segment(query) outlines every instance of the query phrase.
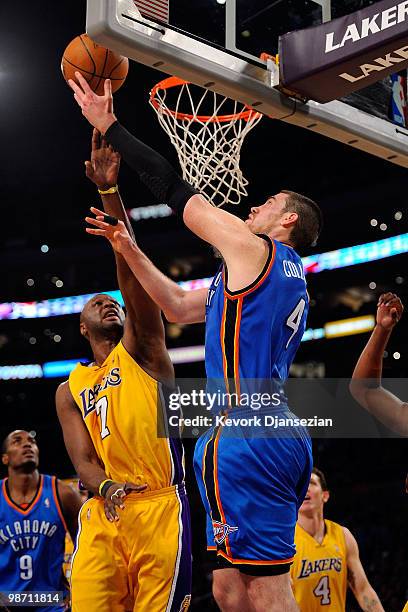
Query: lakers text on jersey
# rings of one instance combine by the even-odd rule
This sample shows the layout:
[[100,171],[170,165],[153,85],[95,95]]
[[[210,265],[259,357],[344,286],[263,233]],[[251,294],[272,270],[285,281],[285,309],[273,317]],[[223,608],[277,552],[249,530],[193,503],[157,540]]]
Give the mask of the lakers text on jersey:
[[295,598],[302,612],[313,612],[329,608],[338,612],[345,611],[347,580],[346,546],[342,527],[338,524],[325,519],[326,530],[322,543],[318,542],[298,524],[295,531],[296,556],[291,571]]

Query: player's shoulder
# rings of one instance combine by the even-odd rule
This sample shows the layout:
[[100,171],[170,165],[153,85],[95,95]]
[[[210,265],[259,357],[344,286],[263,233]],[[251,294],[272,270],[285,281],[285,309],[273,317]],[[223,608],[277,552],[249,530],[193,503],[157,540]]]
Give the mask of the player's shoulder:
[[338,532],[339,533],[344,533],[344,530],[348,529],[342,525],[341,524],[329,519],[325,518],[324,517],[324,521],[326,526],[326,531]]
[[69,384],[69,379],[66,380],[59,384],[56,390],[56,398],[57,404],[70,396],[72,397],[72,395]]
[[69,410],[76,407],[75,401],[70,387],[69,380],[66,380],[57,387],[55,396],[56,410],[58,414],[62,413],[64,411]]
[[336,526],[337,533],[340,534],[344,542],[346,548],[348,552],[359,548],[358,547],[357,542],[354,536],[348,527],[332,522],[332,524]]

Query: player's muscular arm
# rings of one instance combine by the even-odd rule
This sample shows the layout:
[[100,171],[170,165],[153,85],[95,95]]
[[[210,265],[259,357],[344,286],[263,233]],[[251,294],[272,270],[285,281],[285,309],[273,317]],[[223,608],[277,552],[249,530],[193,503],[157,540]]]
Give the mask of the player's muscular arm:
[[69,388],[68,382],[64,382],[58,388],[56,394],[56,407],[57,413],[63,433],[64,440],[66,448],[72,463],[77,473],[85,488],[89,490],[94,494],[98,494],[99,485],[102,481],[107,479],[105,472],[101,466],[91,439],[89,435],[78,408],[76,405]]
[[[124,300],[127,312],[123,342],[129,353],[155,378],[161,380],[171,380],[174,374],[172,365],[165,346],[164,328],[160,309],[144,289],[130,269],[125,259],[118,251],[114,251],[116,263],[118,283]],[[120,156],[105,140],[96,129],[93,129],[91,161],[86,162],[86,173],[88,177],[100,190],[105,191],[112,187],[116,187],[120,163]],[[121,220],[125,225],[130,236],[134,241],[134,235],[119,192],[101,195],[104,212]]]
[[188,184],[182,180],[166,159],[129,133],[123,126],[118,123],[112,111],[112,96],[110,82],[105,80],[104,96],[96,96],[80,73],[74,73],[80,85],[70,80],[69,84],[75,93],[75,98],[89,122],[105,135],[109,143],[119,152],[159,201],[164,201],[180,216],[184,214],[184,221],[193,232],[216,247],[222,254],[227,264],[229,272],[230,289],[234,290],[239,289],[253,281],[261,271],[268,255],[268,250],[263,240],[253,235],[242,221],[233,215],[214,208]]
[[81,498],[78,492],[73,490],[71,487],[59,481],[57,481],[58,492],[63,514],[71,539],[75,542],[76,535],[78,527],[78,515],[82,502]]
[[403,314],[403,306],[400,299],[393,293],[382,294],[379,300],[377,312],[376,325],[367,344],[362,353],[355,368],[350,385],[350,390],[354,398],[366,409],[392,430],[402,435],[408,435],[408,403],[404,402],[382,387],[382,377],[383,355],[393,329]]
[[146,291],[163,312],[169,322],[192,323],[205,321],[205,305],[207,293],[207,289],[200,289],[192,291],[186,291],[156,268],[131,237],[125,225],[120,221],[115,227],[104,222],[102,214],[98,209],[92,208],[92,212],[96,215],[96,219],[90,217],[86,218],[87,222],[95,227],[85,230],[89,233],[106,237],[110,242],[114,250],[123,256],[132,272],[137,278]]
[[[77,473],[85,488],[96,495],[100,495],[99,488],[102,482],[108,480],[105,472],[100,463],[91,439],[70,391],[68,381],[59,386],[56,393],[56,405],[57,413],[62,429],[66,448]],[[131,492],[140,492],[146,489],[146,484],[138,485],[130,482],[122,483],[111,481],[111,485],[106,484],[107,489],[103,493],[105,515],[109,521],[119,520],[117,509],[123,509],[126,495]]]
[[368,580],[360,560],[358,546],[354,537],[348,529],[343,527],[346,545],[347,564],[348,576],[348,582],[361,608],[365,612],[384,612],[384,609],[376,593],[370,584]]

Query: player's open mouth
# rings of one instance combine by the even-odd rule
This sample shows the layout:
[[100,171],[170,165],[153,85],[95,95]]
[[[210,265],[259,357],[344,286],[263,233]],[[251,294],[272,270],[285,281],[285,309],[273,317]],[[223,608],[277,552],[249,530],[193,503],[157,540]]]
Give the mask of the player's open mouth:
[[115,318],[119,319],[119,316],[117,312],[115,311],[108,311],[103,317],[104,321],[106,319],[111,319]]

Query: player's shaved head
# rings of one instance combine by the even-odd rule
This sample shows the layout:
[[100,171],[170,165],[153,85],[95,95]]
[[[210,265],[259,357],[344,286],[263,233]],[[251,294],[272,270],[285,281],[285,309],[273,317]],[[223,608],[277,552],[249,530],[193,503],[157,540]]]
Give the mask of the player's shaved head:
[[8,434],[2,443],[2,463],[9,468],[21,470],[27,473],[31,472],[37,468],[39,459],[39,451],[35,436],[35,432],[23,430],[14,430]]
[[93,296],[88,300],[84,306],[80,315],[80,330],[82,335],[87,339],[94,338],[105,338],[109,337],[118,342],[123,334],[125,315],[120,303],[111,295],[100,293]]
[[35,435],[34,437],[33,432],[29,432],[25,430],[15,430],[11,432],[3,439],[1,449],[2,454],[6,454],[7,453],[9,444],[11,440],[15,437],[17,437],[22,434],[28,436],[29,436],[35,440]]

